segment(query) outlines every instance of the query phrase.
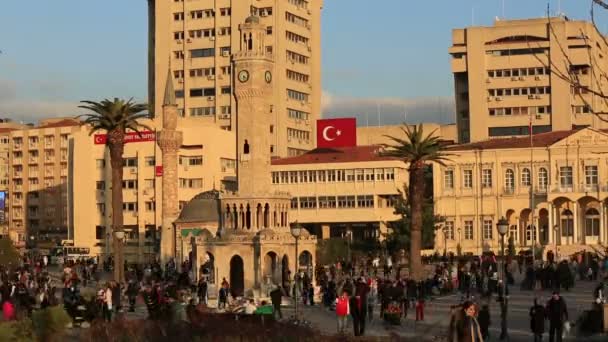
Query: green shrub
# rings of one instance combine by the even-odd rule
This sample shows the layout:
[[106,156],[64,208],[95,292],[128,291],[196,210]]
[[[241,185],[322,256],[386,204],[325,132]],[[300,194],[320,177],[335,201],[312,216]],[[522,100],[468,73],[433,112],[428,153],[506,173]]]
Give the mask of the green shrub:
[[54,306],[43,310],[35,311],[32,315],[32,321],[35,333],[39,340],[44,341],[48,341],[61,338],[65,332],[67,326],[72,320],[62,306]]
[[0,323],[0,341],[23,342],[30,342],[35,341],[33,331],[32,321],[26,318],[18,321],[15,321]]
[[16,265],[18,262],[20,257],[18,252],[15,248],[10,238],[2,238],[0,241],[0,265]]

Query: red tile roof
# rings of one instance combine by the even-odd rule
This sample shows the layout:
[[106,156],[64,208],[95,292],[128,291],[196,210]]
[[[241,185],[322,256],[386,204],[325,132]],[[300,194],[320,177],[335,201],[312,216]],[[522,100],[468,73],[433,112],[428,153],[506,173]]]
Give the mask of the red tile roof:
[[76,119],[63,119],[61,120],[41,125],[38,127],[33,127],[36,128],[46,128],[65,127],[76,126],[80,125],[80,121]]
[[0,133],[8,133],[12,131],[19,130],[16,128],[8,128],[4,127],[6,128],[0,128]]
[[321,164],[336,163],[359,162],[395,160],[395,158],[379,156],[377,152],[380,150],[381,146],[377,145],[371,145],[367,146],[346,147],[336,148],[318,148],[308,152],[299,156],[272,160],[272,165],[286,165],[309,164]]
[[[499,138],[466,144],[456,145],[447,148],[451,151],[457,151],[476,150],[480,149],[484,150],[499,149],[505,149],[530,148],[530,136],[523,136],[521,137]],[[536,134],[532,136],[533,144],[534,147],[548,147],[569,136],[580,130],[568,130],[566,131],[556,131]]]

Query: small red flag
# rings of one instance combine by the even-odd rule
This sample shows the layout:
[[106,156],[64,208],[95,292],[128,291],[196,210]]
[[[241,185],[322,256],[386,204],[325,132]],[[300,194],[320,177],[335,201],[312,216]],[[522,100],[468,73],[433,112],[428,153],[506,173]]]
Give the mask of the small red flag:
[[156,177],[161,177],[163,174],[163,166],[161,165],[157,165],[159,166],[155,166],[155,171]]
[[338,119],[331,119],[317,120],[317,147],[321,148],[344,147],[356,146],[357,142],[356,131],[356,118],[340,118]]

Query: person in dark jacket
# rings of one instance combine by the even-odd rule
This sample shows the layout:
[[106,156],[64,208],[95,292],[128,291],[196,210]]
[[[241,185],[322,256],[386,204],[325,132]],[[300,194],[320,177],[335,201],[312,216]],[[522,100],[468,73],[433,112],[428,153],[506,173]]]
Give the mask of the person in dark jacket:
[[538,301],[535,297],[534,301],[534,305],[530,309],[530,324],[531,330],[534,335],[534,342],[541,342],[543,335],[545,331],[545,325],[546,313],[545,309],[542,305],[538,304]]
[[564,322],[568,320],[568,313],[566,304],[563,298],[558,294],[560,293],[554,290],[552,297],[548,302],[546,306],[546,310],[547,318],[550,322],[549,333],[549,342],[554,342],[554,337],[557,342],[562,342],[562,331]]
[[489,328],[491,324],[491,321],[489,308],[487,304],[484,304],[478,314],[477,321],[478,319],[479,326],[483,340],[487,340],[489,337]]
[[358,281],[356,285],[355,294],[358,299],[359,297],[359,307],[360,311],[359,314],[359,336],[363,336],[365,331],[365,323],[367,315],[368,309],[367,305],[368,301],[368,294],[370,289],[363,277],[361,277]]
[[270,292],[270,296],[273,308],[273,317],[276,319],[282,319],[281,307],[281,303],[283,294],[280,287],[277,286],[274,290]]
[[357,296],[351,296],[349,302],[349,308],[353,323],[354,333],[355,336],[360,336],[361,332],[361,319],[362,315],[361,306],[361,297]]

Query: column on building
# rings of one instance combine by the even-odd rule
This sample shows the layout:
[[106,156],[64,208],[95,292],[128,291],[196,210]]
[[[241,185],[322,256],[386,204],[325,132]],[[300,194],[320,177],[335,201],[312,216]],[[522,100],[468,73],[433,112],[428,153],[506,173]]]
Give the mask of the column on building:
[[572,208],[573,216],[573,232],[572,243],[574,244],[578,244],[579,242],[579,209],[578,202],[574,200]]
[[547,243],[551,246],[553,246],[554,235],[555,233],[554,228],[553,230],[554,224],[554,219],[555,211],[554,207],[552,203],[549,203],[548,210],[549,214],[548,216],[547,239],[548,237]]
[[388,228],[386,222],[382,221],[380,221],[379,224],[379,235],[378,239],[379,241],[383,241],[385,240],[387,235],[388,235]]
[[600,203],[600,230],[599,243],[604,243],[606,238],[605,219],[606,210],[605,203],[606,202],[602,201]]
[[331,228],[329,224],[321,224],[321,239],[326,240],[324,239],[329,239],[330,237]]

